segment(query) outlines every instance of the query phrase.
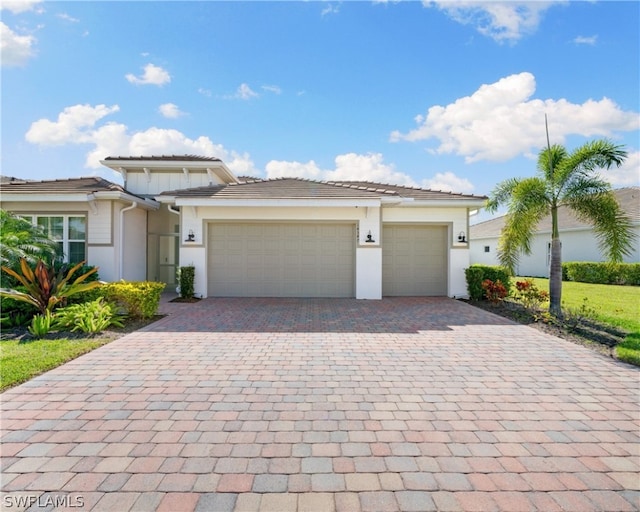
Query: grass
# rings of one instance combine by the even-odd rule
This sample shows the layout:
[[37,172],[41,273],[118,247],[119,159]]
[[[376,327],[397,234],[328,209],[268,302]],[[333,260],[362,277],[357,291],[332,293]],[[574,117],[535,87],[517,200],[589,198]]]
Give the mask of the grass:
[[[635,364],[640,366],[640,286],[630,286],[604,285],[564,281],[562,285],[562,306],[573,311],[580,310],[583,306],[591,318],[604,324],[621,329],[629,333],[623,342],[616,347],[616,353],[619,359]],[[549,279],[533,278],[534,283],[540,290],[548,290]]]
[[97,338],[95,339],[59,339],[27,340],[12,339],[0,341],[0,391],[27,381],[34,377],[101,346],[112,340],[108,338]]

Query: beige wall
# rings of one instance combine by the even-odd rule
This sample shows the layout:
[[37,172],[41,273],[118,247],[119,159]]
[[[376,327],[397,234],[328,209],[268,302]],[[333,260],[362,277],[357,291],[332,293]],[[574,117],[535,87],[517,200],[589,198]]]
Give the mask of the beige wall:
[[[153,195],[168,191],[191,188],[201,187],[210,185],[211,179],[206,171],[189,171],[188,176],[183,172],[153,170],[148,176],[142,171],[127,171],[126,189],[135,194],[149,194]],[[222,183],[219,177],[213,174],[213,183],[217,184]]]

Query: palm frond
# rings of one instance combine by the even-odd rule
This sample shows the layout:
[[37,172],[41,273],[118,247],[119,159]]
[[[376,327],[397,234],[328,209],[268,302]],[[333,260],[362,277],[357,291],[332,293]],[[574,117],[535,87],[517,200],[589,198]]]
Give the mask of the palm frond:
[[621,262],[624,256],[632,254],[636,237],[632,229],[633,225],[631,220],[620,207],[613,192],[609,190],[597,193],[574,197],[567,200],[567,204],[576,214],[580,220],[589,223],[593,226],[598,245],[602,252],[608,255],[609,260],[613,262]]
[[593,176],[594,171],[608,169],[613,166],[619,167],[624,161],[627,156],[627,153],[622,146],[616,145],[607,140],[601,139],[600,140],[590,141],[579,147],[565,157],[559,166],[559,172],[563,177],[563,181],[568,182],[573,176],[583,176],[581,177]]
[[510,200],[513,190],[519,186],[520,180],[516,178],[512,178],[500,182],[491,192],[485,204],[485,208],[488,212],[493,213],[498,209],[500,205],[507,204]]
[[566,149],[561,145],[556,144],[539,152],[537,167],[538,171],[547,183],[555,187],[558,181],[558,177],[556,171],[562,161],[566,159],[567,153]]
[[498,248],[498,256],[501,263],[513,272],[518,262],[521,253],[527,254],[531,253],[531,241],[535,233],[537,224],[550,210],[550,200],[544,179],[535,177],[522,180],[511,191],[508,214],[506,216],[506,221],[500,237]]

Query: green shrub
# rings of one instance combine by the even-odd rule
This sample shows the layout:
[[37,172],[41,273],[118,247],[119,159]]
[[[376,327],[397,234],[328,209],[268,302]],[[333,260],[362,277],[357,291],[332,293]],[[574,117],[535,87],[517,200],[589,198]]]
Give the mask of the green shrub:
[[179,278],[180,294],[182,298],[189,298],[193,297],[194,293],[195,270],[195,266],[184,266],[179,268]]
[[112,302],[123,308],[127,315],[134,318],[150,318],[156,314],[159,307],[161,294],[165,287],[164,283],[153,282],[149,281],[137,282],[133,282],[119,281],[121,282],[108,283],[104,285],[104,297],[110,302]]
[[511,274],[506,267],[489,265],[474,264],[465,270],[468,291],[471,299],[476,300],[483,300],[485,297],[485,292],[482,286],[483,281],[488,279],[494,283],[500,281],[508,293],[510,289]]
[[32,319],[31,324],[28,329],[30,334],[37,338],[41,338],[49,333],[54,326],[54,322],[55,316],[50,310],[46,310],[43,314],[39,314],[35,315]]
[[31,304],[13,299],[8,297],[0,297],[0,309],[1,313],[0,324],[3,328],[10,328],[23,326],[28,324],[31,320],[38,312],[37,308]]
[[637,286],[640,285],[640,263],[618,263],[596,262],[566,262],[562,264],[563,272],[563,279],[569,281],[582,282],[596,284],[606,284],[629,285]]
[[113,325],[119,327],[123,327],[124,316],[117,313],[117,307],[105,301],[100,297],[94,301],[71,305],[57,310],[56,319],[56,327],[65,329],[69,329],[73,332],[79,331],[92,334],[100,332]]

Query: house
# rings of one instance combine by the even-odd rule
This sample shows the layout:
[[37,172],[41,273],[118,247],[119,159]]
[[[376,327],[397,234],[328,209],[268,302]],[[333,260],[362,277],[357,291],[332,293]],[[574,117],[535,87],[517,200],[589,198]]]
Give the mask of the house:
[[[587,261],[600,262],[608,260],[600,250],[592,226],[576,217],[574,213],[566,207],[559,207],[558,218],[563,261]],[[499,264],[497,250],[499,238],[505,222],[505,215],[470,226],[470,257],[471,263],[494,265]],[[520,276],[549,277],[551,233],[551,219],[548,215],[540,221],[531,243],[531,254],[521,256],[516,272]],[[640,187],[630,187],[613,190],[616,198],[622,209],[631,220],[636,237],[633,253],[624,257],[625,262],[640,262]]]
[[59,240],[67,256],[75,261],[86,257],[89,264],[99,266],[102,280],[157,280],[174,287],[177,266],[192,265],[196,268],[195,293],[199,296],[345,297],[368,299],[402,295],[467,296],[464,269],[470,264],[467,240],[469,212],[484,205],[484,197],[357,181],[321,182],[296,178],[264,179],[237,178],[219,158],[174,155],[151,157],[108,157],[101,164],[123,175],[124,187],[97,177],[46,181],[14,181],[0,185],[3,208],[30,218]]

